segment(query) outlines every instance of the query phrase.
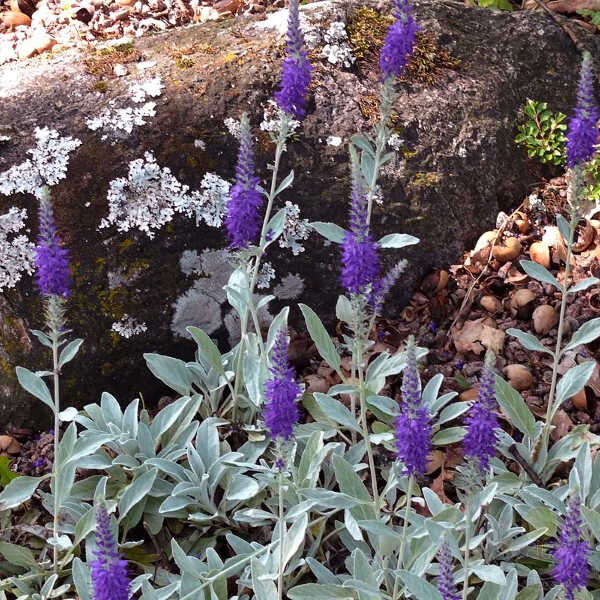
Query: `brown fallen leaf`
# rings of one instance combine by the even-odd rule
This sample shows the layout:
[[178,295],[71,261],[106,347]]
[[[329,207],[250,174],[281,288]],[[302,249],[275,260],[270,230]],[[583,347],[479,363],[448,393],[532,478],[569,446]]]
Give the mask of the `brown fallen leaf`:
[[493,321],[487,317],[483,317],[478,319],[465,322],[462,328],[452,327],[451,332],[452,338],[457,351],[463,354],[470,352],[480,355],[486,348],[491,350],[497,354],[501,353],[504,344],[505,334],[504,332],[492,326]]
[[21,448],[20,443],[16,439],[9,435],[0,435],[0,456],[4,456],[17,454]]

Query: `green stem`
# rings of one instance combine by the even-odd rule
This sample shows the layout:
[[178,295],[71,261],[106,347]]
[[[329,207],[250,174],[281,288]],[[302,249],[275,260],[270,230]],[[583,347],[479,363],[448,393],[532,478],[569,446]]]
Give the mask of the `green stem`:
[[58,356],[58,345],[59,331],[52,331],[52,346],[53,368],[54,398],[54,460],[53,477],[54,481],[53,508],[53,535],[55,544],[53,547],[53,564],[54,572],[58,574],[58,547],[57,542],[58,538],[59,518],[58,493],[57,486],[57,473],[59,468],[58,461],[59,434],[60,422],[59,416],[60,408],[59,383]]
[[284,515],[283,492],[283,475],[281,471],[279,474],[279,483],[278,487],[279,496],[278,500],[279,510],[279,526],[280,530],[279,535],[279,562],[278,585],[278,596],[279,600],[283,600],[283,588],[284,556],[284,548],[285,528]]
[[[577,211],[574,207],[572,211],[569,230],[569,237],[567,241],[567,248],[566,263],[561,293],[562,293],[557,339],[554,354],[551,386],[548,399],[546,417],[540,439],[540,441],[544,448],[547,448],[554,410],[555,396],[557,384],[562,341],[564,332],[564,326],[568,295],[568,283],[571,267],[572,249],[575,231],[579,220],[579,216]],[[536,452],[536,457],[540,452]]]
[[[408,487],[406,497],[406,503],[404,519],[401,540],[398,556],[397,571],[403,568],[403,559],[406,541],[407,530],[414,485],[414,476],[410,475],[408,482]],[[394,586],[392,596],[392,600],[397,600],[400,579],[397,574],[394,578]]]
[[470,504],[468,501],[465,506],[465,517],[466,521],[465,530],[465,548],[464,565],[463,563],[464,571],[463,587],[462,596],[462,600],[467,600],[468,592],[469,568],[469,547],[471,540],[471,517]]

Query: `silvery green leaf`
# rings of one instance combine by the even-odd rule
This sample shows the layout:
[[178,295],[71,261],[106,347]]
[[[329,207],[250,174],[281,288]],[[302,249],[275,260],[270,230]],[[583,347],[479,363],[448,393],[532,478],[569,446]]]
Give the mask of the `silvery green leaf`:
[[59,370],[66,364],[72,360],[76,355],[80,347],[83,342],[83,339],[75,339],[67,344],[62,350],[59,357],[58,366]]
[[364,530],[380,538],[387,538],[396,545],[400,543],[402,539],[401,533],[386,525],[381,520],[373,519],[367,520],[358,520],[358,525]]
[[213,466],[217,461],[220,455],[219,442],[219,437],[216,425],[208,420],[204,420],[199,427],[196,439],[196,449],[204,464],[207,470]]
[[366,152],[374,158],[375,152],[370,141],[363,135],[356,134],[351,137],[351,143],[353,144],[361,150]]
[[431,378],[425,386],[422,393],[423,403],[430,408],[430,412],[434,415],[436,411],[432,408],[437,398],[443,382],[443,376],[440,372]]
[[554,275],[547,269],[543,266],[533,261],[527,260],[523,260],[519,262],[526,273],[539,281],[553,285],[559,290],[563,291],[563,288]]
[[524,434],[528,436],[530,440],[534,440],[536,436],[536,428],[534,416],[519,393],[508,383],[501,376],[496,376],[495,383],[496,398],[501,407],[508,417],[510,422],[515,426]]
[[230,276],[227,284],[224,288],[226,292],[228,300],[231,306],[235,308],[240,315],[243,315],[247,308],[249,301],[249,285],[248,278],[244,270],[241,267],[234,270]]
[[91,507],[78,521],[75,528],[74,537],[74,545],[76,546],[86,538],[96,527],[96,512],[94,507]]
[[286,209],[282,208],[269,220],[266,231],[270,233],[268,239],[265,243],[265,247],[267,247],[274,242],[280,237],[283,232],[285,224],[286,218]]
[[357,521],[349,510],[345,508],[344,513],[344,524],[346,528],[354,540],[359,541],[363,541],[363,536],[360,528]]
[[467,411],[471,405],[471,402],[457,402],[445,407],[441,412],[439,417],[435,424],[439,425],[457,419],[461,415]]
[[395,233],[386,235],[379,240],[378,245],[382,248],[394,248],[399,249],[410,245],[414,245],[420,243],[420,239],[408,234],[403,234]]
[[357,600],[352,590],[341,585],[308,583],[296,586],[288,591],[287,595],[290,600]]
[[339,320],[344,322],[348,324],[352,323],[355,319],[355,312],[353,308],[350,300],[344,295],[340,295],[337,300],[336,307],[336,316]]
[[[40,595],[42,600],[46,600],[49,597],[50,593],[53,589],[56,582],[58,578],[58,574],[54,574],[48,578],[40,590]],[[67,588],[68,590],[68,585]]]
[[245,509],[236,511],[233,517],[235,521],[247,523],[253,526],[262,526],[267,524],[273,520],[277,520],[277,516],[272,513],[259,509]]
[[27,501],[32,497],[38,486],[41,482],[49,477],[49,475],[42,477],[19,476],[8,483],[0,493],[0,511],[8,510],[16,507]]
[[515,552],[530,545],[536,540],[547,533],[547,527],[539,528],[511,540],[508,545],[506,545],[500,555]]
[[586,521],[596,539],[596,540],[600,540],[600,513],[596,510],[590,509],[582,505],[582,511]]
[[256,307],[255,307],[257,311],[264,307],[276,297],[273,295],[268,295],[263,297],[257,302]]
[[294,171],[292,170],[279,185],[275,192],[274,197],[278,196],[280,193],[286,189],[291,186],[294,180]]
[[192,379],[184,361],[174,358],[153,353],[146,353],[143,355],[149,369],[155,376],[169,387],[183,396],[191,394],[192,390]]
[[388,397],[376,395],[370,395],[367,399],[367,404],[390,416],[396,416],[400,414],[399,404],[394,400]]
[[581,490],[575,490],[579,495],[583,503],[585,504],[590,491],[590,487],[592,478],[592,461],[589,442],[585,442],[580,448],[574,465],[574,469],[578,473],[581,486]]
[[429,583],[423,578],[413,573],[400,569],[399,574],[406,587],[416,600],[442,600],[442,596],[436,587]]
[[217,347],[209,336],[204,331],[197,327],[193,326],[186,327],[186,329],[192,336],[198,347],[201,354],[214,370],[224,375],[224,370],[221,355]]
[[305,448],[302,454],[296,475],[296,483],[297,487],[313,487],[315,486],[323,456],[319,460],[319,456],[323,447],[323,441],[324,439],[323,432],[317,431],[312,433],[306,444]]
[[266,347],[267,352],[271,351],[275,342],[277,335],[281,329],[287,330],[287,323],[289,312],[289,306],[286,306],[275,316],[269,327],[269,330],[267,338]]
[[190,399],[186,397],[182,397],[168,405],[159,412],[153,420],[150,429],[152,435],[156,442],[157,443],[165,432],[173,425],[183,412],[188,407]]
[[356,417],[352,415],[346,406],[339,401],[325,394],[315,392],[313,395],[317,403],[325,415],[334,422],[344,426],[346,428],[360,433],[361,430],[356,421]]
[[368,504],[372,500],[361,500],[347,494],[321,488],[311,488],[303,489],[301,488],[296,491],[309,500],[327,508],[332,508],[347,509],[355,507],[362,504]]
[[52,536],[47,541],[50,546],[57,547],[59,551],[63,552],[73,547],[73,545],[70,539],[67,535],[61,535],[56,538]]
[[48,335],[42,331],[38,330],[30,330],[32,334],[34,334],[44,346],[51,348],[52,348],[52,341]]
[[310,226],[318,232],[322,236],[334,243],[340,244],[343,242],[346,232],[343,228],[336,224],[327,222],[311,222]]
[[327,568],[313,558],[309,556],[306,558],[306,562],[309,567],[319,583],[324,584],[329,584],[336,585],[341,583],[341,580]]
[[303,304],[298,304],[303,314],[310,336],[315,343],[321,356],[343,379],[343,375],[341,371],[341,362],[340,357],[330,337],[318,316],[314,312],[311,308]]
[[549,537],[554,537],[557,529],[557,516],[553,511],[545,507],[537,507],[527,511],[524,515],[524,519],[535,528],[546,528]]
[[426,488],[422,488],[423,497],[432,515],[435,516],[444,510],[446,506],[435,492],[429,488],[425,487]]
[[69,454],[67,463],[77,463],[79,460],[92,454],[102,446],[115,438],[113,435],[106,433],[89,433],[80,437],[75,443],[72,450]]
[[557,213],[556,218],[558,228],[560,232],[566,241],[568,241],[570,237],[570,225],[561,213]]
[[584,322],[573,335],[569,343],[562,350],[563,353],[582,344],[587,344],[597,339],[600,335],[600,317]]
[[132,483],[127,486],[120,499],[118,507],[119,511],[119,521],[123,521],[131,509],[145,498],[152,488],[158,472],[156,468],[151,470],[134,479]]
[[252,558],[251,562],[252,584],[255,600],[277,600],[278,596],[276,587],[272,580],[265,578],[268,574],[266,567],[261,562],[255,558]]
[[238,473],[232,478],[232,479],[226,490],[225,498],[228,500],[237,501],[247,500],[254,497],[259,492],[259,485],[257,481],[251,477]]
[[433,444],[438,446],[451,444],[456,443],[460,441],[465,437],[466,431],[464,427],[452,427],[440,430],[439,432],[435,434],[432,440]]
[[59,419],[63,422],[68,422],[73,421],[78,414],[79,411],[75,408],[73,407],[69,407],[59,413]]
[[369,492],[360,478],[349,463],[341,457],[333,454],[333,464],[336,477],[341,492],[359,500],[363,504],[353,509],[353,513],[356,518],[367,519],[374,519],[376,515],[374,507],[369,504],[373,502]]
[[588,361],[571,368],[561,379],[557,385],[556,396],[556,400],[553,407],[552,418],[558,409],[566,399],[570,398],[582,390],[594,372],[597,363],[594,361]]
[[593,285],[600,283],[600,279],[593,277],[589,277],[579,282],[568,289],[568,293],[577,293],[585,290]]
[[543,593],[541,585],[528,585],[521,589],[517,595],[516,600],[538,600]]
[[[308,523],[308,517],[307,513],[305,513],[294,521],[291,527],[285,534],[284,557],[283,564],[285,568],[301,546],[304,540]],[[279,533],[279,524],[276,531]]]
[[0,540],[0,553],[8,562],[18,566],[37,570],[39,569],[39,565],[38,561],[30,550],[25,546],[20,546],[6,542]]
[[45,404],[54,412],[54,402],[46,384],[39,376],[25,368],[18,366],[16,368],[16,374],[19,382],[22,387]]
[[107,424],[112,424],[120,429],[122,423],[123,415],[119,404],[115,397],[107,392],[103,392],[101,398],[101,407],[104,420]]
[[328,393],[331,397],[339,394],[344,394],[359,393],[359,387],[354,384],[336,384],[329,389]]
[[506,579],[504,573],[501,568],[495,565],[480,565],[478,566],[474,566],[472,570],[481,580],[490,582],[502,586],[506,584]]
[[374,178],[375,164],[374,158],[370,154],[366,152],[362,152],[360,159],[360,165],[362,173],[364,177],[367,182],[371,182]]
[[534,351],[547,353],[554,357],[554,352],[543,345],[535,335],[534,335],[515,328],[509,328],[506,332],[507,334],[517,338],[526,349]]

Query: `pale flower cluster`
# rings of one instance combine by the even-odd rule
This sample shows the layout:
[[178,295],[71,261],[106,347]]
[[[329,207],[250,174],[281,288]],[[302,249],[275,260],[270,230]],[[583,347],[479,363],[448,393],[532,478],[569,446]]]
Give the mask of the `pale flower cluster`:
[[25,226],[26,210],[12,207],[8,212],[0,216],[0,293],[6,288],[12,288],[21,279],[23,271],[31,275],[34,271],[35,257],[35,247],[25,235],[15,235]]
[[128,339],[132,337],[146,332],[148,328],[145,322],[139,322],[134,318],[126,314],[118,321],[112,324],[111,329],[113,331],[123,338]]
[[57,131],[46,128],[35,128],[35,135],[37,142],[36,147],[26,151],[31,157],[19,165],[15,165],[6,171],[0,174],[0,193],[7,195],[18,193],[30,193],[41,199],[41,188],[45,185],[54,186],[61,180],[65,178],[69,159],[69,154],[82,144],[80,140],[69,137],[61,137]]
[[144,157],[130,162],[128,177],[111,181],[107,197],[110,214],[100,222],[100,229],[114,225],[121,232],[137,229],[145,233],[152,239],[156,231],[171,220],[176,212],[195,217],[197,222],[204,220],[209,226],[221,226],[230,184],[210,172],[205,175],[201,184],[202,192],[195,191],[190,193],[189,186],[179,182],[167,167],[162,168],[158,165],[152,152],[146,152]]

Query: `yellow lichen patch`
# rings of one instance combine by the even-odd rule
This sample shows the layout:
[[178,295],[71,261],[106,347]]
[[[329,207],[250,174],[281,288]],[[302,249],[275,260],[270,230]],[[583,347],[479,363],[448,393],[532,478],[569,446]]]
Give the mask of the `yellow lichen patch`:
[[102,93],[105,93],[108,89],[108,85],[106,81],[100,80],[94,84],[94,89]]
[[373,125],[377,122],[379,114],[379,97],[375,94],[370,93],[362,95],[358,98],[358,102],[361,112],[366,119]]
[[349,21],[347,25],[347,31],[350,45],[357,60],[360,61],[371,57],[378,54],[383,44],[388,27],[393,23],[393,17],[381,14],[375,10],[364,7],[360,7]]
[[137,50],[132,42],[125,43],[100,49],[90,53],[83,61],[87,71],[91,74],[102,78],[112,76],[114,65],[119,64],[134,62],[141,58],[141,53]]
[[412,180],[412,184],[417,187],[431,187],[440,181],[441,178],[439,174],[435,172],[416,172]]
[[193,59],[187,56],[182,56],[175,61],[176,66],[181,69],[185,70],[191,68],[195,63]]
[[415,48],[413,56],[401,81],[424,83],[428,85],[433,84],[441,73],[445,70],[455,70],[460,64],[460,60],[452,56],[445,48],[441,48],[437,43],[434,36],[428,33],[424,33],[417,36],[417,44]]

